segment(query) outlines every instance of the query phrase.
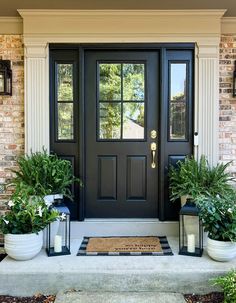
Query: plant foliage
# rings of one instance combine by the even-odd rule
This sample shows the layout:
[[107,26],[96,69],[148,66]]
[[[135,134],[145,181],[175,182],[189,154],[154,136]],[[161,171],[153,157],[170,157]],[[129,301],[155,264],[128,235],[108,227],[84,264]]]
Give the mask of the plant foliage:
[[200,195],[215,196],[218,194],[223,196],[229,192],[233,192],[233,189],[229,182],[235,180],[226,170],[230,163],[224,164],[220,163],[213,167],[210,166],[209,163],[204,155],[202,155],[199,162],[192,157],[186,157],[184,161],[178,161],[176,167],[170,166],[169,176],[170,188],[170,197],[172,201],[174,201],[182,196],[188,195],[195,199]]
[[70,187],[75,181],[81,184],[81,181],[73,176],[72,171],[72,166],[70,161],[57,158],[57,155],[52,154],[48,155],[45,149],[43,152],[38,152],[27,155],[20,156],[17,161],[18,167],[19,165],[19,170],[13,172],[17,175],[12,180],[10,185],[13,185],[15,188],[15,195],[17,196],[23,193],[34,196],[34,195],[43,196],[53,194],[62,194],[67,197],[72,198]]
[[223,196],[218,196],[220,195],[210,197],[202,196],[195,200],[195,202],[198,206],[200,210],[200,216],[203,223],[204,229],[208,234],[209,238],[220,241],[229,241],[236,242],[236,194],[234,191],[233,193],[229,193]]
[[213,279],[214,285],[218,285],[219,286],[223,289],[224,295],[224,303],[231,303],[236,302],[236,270],[232,270],[224,276],[217,277],[216,279]]
[[37,233],[42,230],[50,223],[54,221],[59,217],[59,213],[54,209],[49,209],[42,198],[38,196],[29,197],[25,195],[20,196],[13,196],[11,201],[8,202],[9,209],[6,214],[0,217],[0,229],[3,234],[11,233],[12,234],[20,234]]

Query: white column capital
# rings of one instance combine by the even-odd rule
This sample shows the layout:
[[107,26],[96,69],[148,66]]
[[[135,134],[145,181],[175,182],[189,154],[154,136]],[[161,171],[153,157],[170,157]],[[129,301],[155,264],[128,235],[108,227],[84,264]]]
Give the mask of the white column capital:
[[196,54],[198,58],[218,58],[219,56],[219,49],[220,37],[219,37],[212,39],[201,39],[197,44],[197,54]]
[[47,58],[48,50],[48,44],[46,43],[26,43],[26,42],[24,43],[25,49],[25,58]]

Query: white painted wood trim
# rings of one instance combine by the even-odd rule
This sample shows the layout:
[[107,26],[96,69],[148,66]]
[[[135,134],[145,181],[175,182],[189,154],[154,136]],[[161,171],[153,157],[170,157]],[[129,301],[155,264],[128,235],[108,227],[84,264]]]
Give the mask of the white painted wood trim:
[[44,15],[53,16],[83,16],[111,16],[109,15],[124,16],[166,16],[213,16],[221,18],[227,10],[225,9],[191,9],[171,10],[143,9],[145,10],[140,9],[136,10],[134,9],[126,10],[118,9],[114,10],[110,9],[91,10],[81,9],[82,10],[74,9],[17,9],[18,13],[23,17],[28,16],[40,16]]
[[236,17],[224,17],[223,19],[222,17],[221,26],[221,33],[224,34],[236,34]]
[[210,58],[208,52],[205,58],[201,53],[199,56],[199,76],[198,80],[199,90],[199,101],[198,108],[199,112],[198,119],[199,127],[198,125],[199,140],[199,144],[198,156],[199,158],[203,153],[209,161],[210,165],[214,165],[218,162],[219,156],[219,146],[218,142],[219,126],[219,88],[218,84],[219,78],[219,69],[218,71],[219,62],[218,57],[214,57],[214,52]]
[[23,19],[19,17],[0,17],[0,34],[7,34],[5,35],[12,34],[22,34],[23,32]]
[[39,45],[33,45],[25,47],[25,152],[28,153],[42,150],[43,147],[49,151],[49,75],[49,66],[48,57],[49,51],[46,44],[41,44]]
[[[0,34],[23,34],[23,19],[20,17],[0,17]],[[221,22],[221,33],[224,34],[235,34],[236,32],[236,17],[222,17]],[[170,14],[175,15],[176,15],[176,11],[156,11],[155,14],[164,14],[169,12]],[[212,12],[210,11],[205,11],[199,10],[199,15],[208,14]],[[46,10],[37,10],[37,12],[32,12],[38,15],[42,13],[46,14]],[[30,14],[30,11],[20,10],[20,11],[26,15],[26,14]],[[78,12],[73,10],[71,13],[72,16],[76,14],[78,17]],[[189,14],[193,11],[186,11],[185,14]],[[48,15],[49,14],[53,13],[53,11],[47,11]],[[222,11],[223,10],[219,10],[219,14],[221,15]],[[81,14],[83,13],[85,16],[86,12],[87,11],[83,11]],[[154,14],[151,12],[146,12],[149,14]],[[118,12],[116,11],[113,12],[120,13],[122,12],[120,11]],[[66,13],[62,12],[60,13],[63,15]],[[98,10],[94,13],[98,14]],[[214,14],[218,13],[215,10]],[[123,10],[124,14],[127,12]],[[197,11],[195,11],[195,16],[197,13]],[[57,12],[57,16],[59,13],[61,12]],[[141,11],[137,11],[137,13],[139,12]],[[93,14],[93,12],[90,13]]]
[[46,46],[50,43],[86,43],[137,42],[141,43],[154,42],[196,42],[195,75],[195,129],[199,134],[199,146],[195,148],[195,154],[198,158],[202,153],[207,156],[211,164],[215,164],[218,160],[218,64],[218,56],[221,31],[221,18],[226,10],[146,11],[92,11],[26,10],[18,10],[24,20],[24,38],[26,59],[26,80],[25,84],[26,92],[26,151],[32,150],[41,150],[43,145],[49,149],[49,95],[48,66],[48,50]]

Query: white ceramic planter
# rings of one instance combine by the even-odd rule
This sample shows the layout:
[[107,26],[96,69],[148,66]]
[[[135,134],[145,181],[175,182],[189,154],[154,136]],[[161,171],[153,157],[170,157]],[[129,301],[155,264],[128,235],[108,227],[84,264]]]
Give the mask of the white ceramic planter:
[[232,260],[235,256],[236,258],[236,242],[229,242],[213,240],[208,237],[207,242],[207,251],[209,256],[213,259],[217,261],[226,262]]
[[29,260],[36,256],[40,251],[42,247],[43,243],[43,234],[41,230],[38,234],[6,234],[4,238],[4,247],[7,254],[12,258],[16,260]]

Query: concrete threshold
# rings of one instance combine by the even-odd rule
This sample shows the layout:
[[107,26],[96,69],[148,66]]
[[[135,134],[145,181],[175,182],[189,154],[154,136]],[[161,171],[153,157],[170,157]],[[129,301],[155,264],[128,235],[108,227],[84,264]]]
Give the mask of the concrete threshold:
[[206,292],[218,290],[209,284],[209,279],[225,273],[231,269],[236,267],[236,259],[227,263],[216,262],[210,259],[205,252],[202,258],[183,256],[178,255],[178,238],[167,237],[175,256],[91,256],[87,257],[83,256],[75,256],[78,250],[82,239],[72,240],[72,254],[68,256],[52,257],[48,257],[43,249],[37,257],[29,261],[14,261],[10,257],[6,257],[0,264],[0,294],[24,296],[32,295],[36,293],[53,294],[70,289],[78,290],[88,292],[92,291],[109,292],[162,292],[185,293],[206,293]]

